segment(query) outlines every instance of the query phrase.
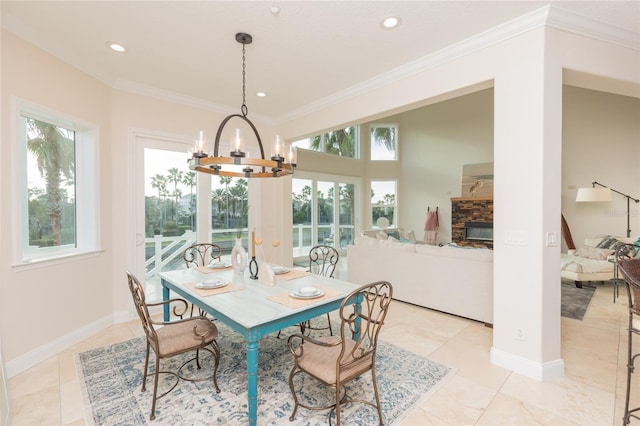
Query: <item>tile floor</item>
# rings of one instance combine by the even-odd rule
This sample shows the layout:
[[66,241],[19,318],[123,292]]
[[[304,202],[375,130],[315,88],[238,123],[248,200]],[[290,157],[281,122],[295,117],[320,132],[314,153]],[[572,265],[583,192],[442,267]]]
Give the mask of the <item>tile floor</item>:
[[[584,321],[562,318],[562,353],[565,363],[565,377],[547,382],[539,382],[490,364],[489,357],[493,331],[479,323],[394,301],[382,334],[384,339],[454,368],[457,373],[403,421],[402,425],[618,425],[622,423],[626,370],[626,294],[623,290],[617,304],[612,303],[612,285],[607,284],[598,287]],[[73,353],[128,339],[141,333],[139,321],[115,325],[11,379],[9,385],[13,414],[13,425],[84,425],[83,405],[73,359]],[[640,386],[635,394],[640,395]]]

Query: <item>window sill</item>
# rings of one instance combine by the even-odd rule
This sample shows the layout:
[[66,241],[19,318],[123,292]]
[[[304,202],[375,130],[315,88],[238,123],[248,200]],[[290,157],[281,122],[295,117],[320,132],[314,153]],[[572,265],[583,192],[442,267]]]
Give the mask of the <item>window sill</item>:
[[104,252],[103,248],[79,252],[69,253],[47,257],[39,258],[19,263],[12,265],[15,271],[18,272],[56,265],[72,262],[98,256],[100,254]]

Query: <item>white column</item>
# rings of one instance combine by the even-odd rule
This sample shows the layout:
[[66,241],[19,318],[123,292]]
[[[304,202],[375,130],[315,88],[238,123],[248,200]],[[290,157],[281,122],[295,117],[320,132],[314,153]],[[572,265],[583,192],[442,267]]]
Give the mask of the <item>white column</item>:
[[[564,372],[564,362],[561,357],[560,338],[560,287],[559,266],[562,115],[562,66],[542,27],[513,41],[513,55],[505,55],[495,80],[495,118],[494,257],[494,332],[491,359],[493,363],[530,377],[544,380],[562,376]],[[556,245],[549,245],[547,241],[555,238]]]

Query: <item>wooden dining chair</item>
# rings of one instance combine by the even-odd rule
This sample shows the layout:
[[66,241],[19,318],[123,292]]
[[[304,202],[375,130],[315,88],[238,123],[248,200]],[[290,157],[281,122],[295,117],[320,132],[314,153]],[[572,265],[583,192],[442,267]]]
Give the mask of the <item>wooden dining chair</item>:
[[[375,360],[379,334],[385,320],[392,297],[392,285],[388,282],[380,281],[359,287],[343,299],[339,311],[341,322],[339,335],[322,337],[315,339],[302,333],[291,335],[288,339],[288,344],[294,363],[289,376],[289,387],[294,400],[294,407],[289,420],[294,421],[299,406],[312,410],[322,410],[331,409],[335,411],[337,425],[341,424],[341,405],[353,403],[363,403],[373,406],[377,410],[380,426],[383,421],[375,370]],[[313,394],[300,398],[297,392],[303,392],[294,383],[295,378],[303,373],[314,378],[321,383],[335,390],[335,400],[326,406],[313,406],[300,400],[313,400]],[[351,399],[345,385],[367,372],[371,373],[375,403],[362,399]]]
[[[185,249],[182,256],[187,268],[195,268],[199,266],[206,266],[215,261],[221,261],[221,258],[223,251],[219,245],[211,243],[195,243]],[[195,305],[191,304],[190,311],[190,316],[194,316]],[[206,312],[200,308],[197,315],[206,316]]]
[[[144,290],[138,279],[131,273],[127,271],[128,285],[146,337],[146,352],[142,387],[142,391],[146,391],[146,381],[148,373],[150,350],[155,353],[155,365],[153,391],[150,420],[155,420],[155,413],[156,401],[171,392],[177,385],[180,379],[191,381],[199,381],[206,380],[207,376],[199,379],[186,377],[182,372],[183,368],[195,361],[197,369],[201,370],[200,359],[200,350],[204,350],[212,354],[214,361],[212,378],[214,387],[217,393],[221,393],[217,382],[216,375],[220,358],[220,352],[216,339],[218,335],[218,329],[208,318],[200,316],[182,319],[188,308],[188,303],[183,299],[176,298],[157,303],[146,303]],[[177,372],[160,370],[160,360],[181,354],[195,350],[195,356],[186,361],[178,368]],[[153,320],[149,313],[148,307],[168,305],[172,308],[173,315],[179,319],[165,322]],[[171,388],[158,396],[158,386],[159,374],[171,374],[177,379]]]

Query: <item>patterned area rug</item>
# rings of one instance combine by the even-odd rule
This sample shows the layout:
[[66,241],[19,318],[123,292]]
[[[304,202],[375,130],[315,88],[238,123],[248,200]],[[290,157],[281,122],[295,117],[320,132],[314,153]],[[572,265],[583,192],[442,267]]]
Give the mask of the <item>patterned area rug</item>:
[[[220,332],[219,343],[222,355],[217,377],[221,393],[215,393],[211,380],[199,382],[181,381],[175,389],[156,403],[156,420],[149,421],[153,380],[152,376],[147,379],[147,392],[141,392],[145,345],[142,337],[76,354],[76,365],[85,400],[85,417],[87,424],[110,425],[239,425],[248,424],[246,388],[246,352],[243,337],[218,322]],[[385,425],[397,424],[438,387],[453,370],[388,343],[381,342],[378,349],[376,371]],[[327,411],[314,412],[300,408],[293,423],[288,421],[293,406],[288,383],[288,375],[293,363],[286,344],[286,337],[278,339],[276,334],[260,339],[258,425],[327,425]],[[354,404],[342,408],[342,422],[349,425],[369,425],[377,423],[377,412],[366,404]],[[370,374],[366,374],[351,383],[346,390],[351,397],[374,400]],[[313,396],[316,401],[333,397],[324,388],[309,380],[295,382],[304,392]],[[189,356],[160,361],[162,370],[175,371]],[[213,358],[203,352],[203,370],[193,372],[211,375]],[[170,387],[173,379],[168,375],[160,375],[159,394]],[[297,329],[291,328],[284,331],[294,333]]]
[[596,288],[592,285],[585,283],[584,282],[582,288],[577,288],[573,281],[562,280],[561,285],[561,316],[578,320],[582,320],[586,312]]

